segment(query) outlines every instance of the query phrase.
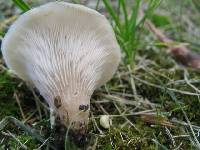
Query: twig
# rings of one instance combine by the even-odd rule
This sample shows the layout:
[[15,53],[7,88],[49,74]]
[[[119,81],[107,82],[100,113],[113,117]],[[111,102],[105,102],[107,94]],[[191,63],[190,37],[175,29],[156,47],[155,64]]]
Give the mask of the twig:
[[23,110],[21,106],[19,98],[15,90],[14,92],[14,96],[19,107],[21,115],[22,115],[23,120],[26,120],[26,118],[24,114]]
[[120,114],[133,128],[134,126],[134,129],[140,133],[139,129],[125,116],[123,114],[125,113],[122,113],[118,106],[117,107],[116,103],[113,103]]
[[[196,93],[194,93],[186,91],[179,90],[171,88],[166,88],[167,90],[172,91],[178,93],[184,94],[187,95],[196,96],[200,96],[200,94]],[[149,82],[136,77],[133,77],[140,82],[150,86],[164,90],[166,89],[163,87]]]
[[[173,44],[178,42],[175,42],[166,36],[160,29],[156,28],[154,24],[151,21],[147,20],[145,22],[145,27],[151,31],[151,32],[155,34],[157,38],[165,44],[169,49],[169,51],[175,59],[183,65],[186,66],[190,67],[196,70],[200,70],[200,55],[196,53],[193,52],[189,49],[183,44]],[[142,12],[141,14],[143,14]]]

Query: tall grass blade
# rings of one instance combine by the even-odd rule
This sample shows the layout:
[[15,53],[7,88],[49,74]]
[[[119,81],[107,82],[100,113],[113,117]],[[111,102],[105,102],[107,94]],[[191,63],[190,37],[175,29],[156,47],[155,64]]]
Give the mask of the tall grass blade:
[[200,12],[200,1],[198,0],[192,0],[193,3],[197,10]]
[[117,17],[116,13],[112,7],[109,1],[107,0],[103,0],[103,2],[107,10],[115,23],[121,33],[122,33],[122,29],[123,30],[120,22],[118,17]]
[[15,4],[17,6],[24,12],[28,11],[28,9],[29,11],[31,7],[25,2],[22,0],[12,0]]
[[135,3],[134,8],[133,6],[131,17],[129,23],[130,21],[130,29],[131,33],[135,33],[136,26],[138,14],[141,1],[142,0],[136,0]]
[[129,37],[129,28],[128,15],[127,11],[126,4],[125,0],[119,0],[120,3],[122,7],[124,18],[126,33],[126,37],[125,37],[128,41]]
[[130,38],[129,42],[131,43],[128,43],[130,47],[129,46],[129,51],[128,55],[129,63],[133,69],[134,66],[136,46],[135,48],[136,44],[136,39],[135,41],[136,32],[136,27],[137,19],[138,15],[141,2],[141,0],[136,0],[135,3],[134,8],[133,6],[131,17],[129,23]]
[[161,4],[162,0],[151,0],[148,5],[148,8],[145,10],[143,18],[141,19],[137,26],[143,25],[145,20],[151,17],[151,16],[155,10],[156,8],[157,10],[157,7]]

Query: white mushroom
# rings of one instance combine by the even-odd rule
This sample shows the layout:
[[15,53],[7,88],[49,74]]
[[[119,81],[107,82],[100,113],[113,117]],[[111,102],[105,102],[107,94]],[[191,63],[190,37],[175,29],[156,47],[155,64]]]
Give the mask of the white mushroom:
[[69,125],[70,122],[74,122],[73,126],[75,129],[79,129],[88,122],[90,100],[91,96],[96,88],[106,83],[113,75],[116,70],[120,60],[120,49],[111,26],[105,17],[94,10],[85,7],[80,5],[63,2],[52,2],[33,9],[20,16],[9,29],[2,42],[2,51],[4,59],[8,67],[15,72],[15,74],[27,82],[36,87],[52,109],[59,115],[61,120],[65,125]]

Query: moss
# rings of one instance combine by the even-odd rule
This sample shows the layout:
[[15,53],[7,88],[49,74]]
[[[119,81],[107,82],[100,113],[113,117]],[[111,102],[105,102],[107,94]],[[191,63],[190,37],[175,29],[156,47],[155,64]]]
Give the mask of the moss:
[[22,134],[18,135],[20,136],[14,137],[17,139],[11,138],[9,139],[8,142],[7,146],[11,149],[19,149],[17,148],[22,147],[17,140],[18,140],[22,143],[24,144],[25,142],[25,146],[29,149],[33,149],[38,148],[35,146],[39,144],[32,138],[32,137],[25,134],[24,135]]
[[99,141],[98,142],[98,149],[118,149],[122,150],[131,149],[135,150],[140,149],[148,150],[155,149],[155,145],[151,142],[151,140],[145,137],[144,138],[142,134],[138,134],[133,128],[123,128],[122,130],[118,128],[113,128],[108,131],[105,136],[101,137]]
[[17,116],[19,115],[19,111],[17,105],[17,104],[13,97],[14,89],[16,85],[16,83],[10,79],[8,75],[7,75],[5,71],[4,73],[0,74],[0,101],[1,99],[0,107],[1,109],[0,114],[0,118],[2,118],[6,116],[13,115]]

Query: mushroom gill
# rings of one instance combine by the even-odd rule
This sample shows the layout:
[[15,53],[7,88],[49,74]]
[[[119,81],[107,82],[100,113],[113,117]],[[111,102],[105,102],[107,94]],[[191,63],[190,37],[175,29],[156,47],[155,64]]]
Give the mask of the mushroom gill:
[[51,2],[41,6],[30,10],[19,17],[9,29],[2,42],[2,47],[1,47],[4,59],[8,67],[18,76],[38,89],[40,93],[48,103],[50,108],[57,114],[59,115],[61,122],[67,126],[68,126],[71,121],[74,129],[81,129],[88,123],[90,100],[91,96],[96,88],[106,83],[113,75],[116,70],[120,60],[120,49],[111,26],[105,17],[94,10],[85,7],[80,5],[63,2]]

